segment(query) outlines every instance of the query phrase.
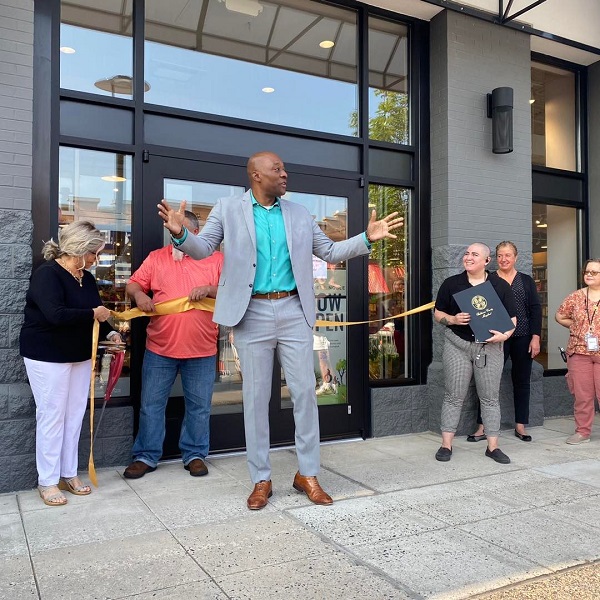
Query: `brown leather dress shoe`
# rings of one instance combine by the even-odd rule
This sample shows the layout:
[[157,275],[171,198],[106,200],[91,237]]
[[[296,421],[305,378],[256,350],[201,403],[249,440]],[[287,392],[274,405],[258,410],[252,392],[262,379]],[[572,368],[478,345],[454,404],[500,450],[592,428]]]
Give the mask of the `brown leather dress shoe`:
[[294,479],[293,486],[296,490],[306,493],[309,500],[318,505],[331,505],[333,502],[332,498],[323,490],[317,480],[316,476],[303,476],[298,472],[297,472]]
[[270,480],[268,481],[262,481],[255,484],[253,491],[247,499],[247,505],[250,510],[259,510],[265,507],[268,502],[268,498],[272,496],[272,485]]
[[134,461],[126,468],[123,474],[124,477],[130,479],[137,479],[143,477],[147,473],[155,471],[157,467],[152,467],[141,461]]
[[208,469],[206,465],[202,459],[197,458],[192,460],[186,465],[184,465],[185,470],[189,471],[191,476],[197,477],[207,475],[208,473]]

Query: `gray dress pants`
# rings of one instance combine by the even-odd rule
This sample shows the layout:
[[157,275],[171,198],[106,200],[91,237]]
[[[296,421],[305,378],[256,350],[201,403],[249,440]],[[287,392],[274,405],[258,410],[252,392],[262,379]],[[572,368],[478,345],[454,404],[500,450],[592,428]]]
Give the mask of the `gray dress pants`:
[[474,376],[477,391],[480,401],[482,419],[487,436],[494,437],[500,433],[500,415],[499,392],[504,360],[503,343],[482,344],[463,340],[453,333],[450,329],[446,329],[443,357],[445,384],[445,393],[442,407],[441,422],[442,431],[455,433],[458,426],[464,400],[472,377]]

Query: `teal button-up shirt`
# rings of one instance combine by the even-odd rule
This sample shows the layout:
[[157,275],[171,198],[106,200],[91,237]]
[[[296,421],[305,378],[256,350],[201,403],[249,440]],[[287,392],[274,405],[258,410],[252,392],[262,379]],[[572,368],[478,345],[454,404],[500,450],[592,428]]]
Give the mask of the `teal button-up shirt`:
[[278,199],[272,207],[267,208],[258,203],[251,191],[257,248],[257,266],[253,289],[253,294],[258,293],[262,294],[277,291],[290,291],[296,289],[296,284],[292,269],[291,260],[288,247],[282,211]]

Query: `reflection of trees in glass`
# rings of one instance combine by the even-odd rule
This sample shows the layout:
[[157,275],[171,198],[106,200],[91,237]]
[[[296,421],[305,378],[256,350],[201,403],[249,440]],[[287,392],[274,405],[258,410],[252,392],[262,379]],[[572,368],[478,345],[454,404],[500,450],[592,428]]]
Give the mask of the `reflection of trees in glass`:
[[[406,247],[407,191],[396,187],[376,185],[370,185],[369,190],[369,206],[376,209],[378,215],[382,216],[396,211],[405,218],[405,227],[396,232],[397,239],[374,245],[370,258],[379,261],[383,267],[405,265],[404,251]],[[408,94],[380,89],[374,89],[373,94],[378,100],[375,116],[369,119],[369,139],[404,144],[408,144]],[[350,125],[355,136],[358,134],[358,112],[354,111],[350,117]]]
[[[405,93],[376,89],[372,92],[378,100],[377,108],[374,116],[369,119],[369,138],[375,140],[403,144],[408,144],[408,126],[409,122],[408,115],[408,95]],[[358,136],[358,111],[353,111],[350,116],[350,127],[354,135]]]
[[369,209],[375,209],[378,216],[386,215],[396,211],[405,218],[405,226],[393,232],[398,238],[386,240],[382,243],[374,244],[369,258],[379,262],[384,267],[405,265],[406,258],[404,255],[406,246],[407,228],[408,191],[403,188],[379,185],[369,185]]

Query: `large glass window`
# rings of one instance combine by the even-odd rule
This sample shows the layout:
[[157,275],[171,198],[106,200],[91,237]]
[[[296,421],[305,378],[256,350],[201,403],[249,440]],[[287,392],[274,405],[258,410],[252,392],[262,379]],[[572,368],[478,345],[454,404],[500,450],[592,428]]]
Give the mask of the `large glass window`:
[[405,144],[409,144],[408,38],[406,25],[370,17],[369,22],[369,137],[374,140]]
[[356,12],[319,3],[294,0],[271,2],[252,0],[190,0],[183,5],[159,0],[146,0],[145,76],[149,89],[145,98],[147,102],[208,113],[332,133],[355,135],[351,122],[357,108]]
[[[61,147],[59,157],[59,226],[82,220],[91,221],[105,236],[106,244],[97,264],[89,269],[96,278],[103,303],[109,309],[119,311],[129,308],[129,303],[125,296],[125,287],[131,272],[132,157],[127,155],[65,147]],[[101,351],[98,359],[95,397],[100,397],[106,384],[106,370],[110,363],[110,357]],[[113,397],[129,396],[129,350],[127,350],[122,375],[113,392]],[[112,319],[111,324],[127,339],[129,349],[129,322]]]
[[[397,239],[389,239],[374,245],[370,257],[368,268],[369,320],[374,321],[369,328],[369,376],[371,380],[394,379],[408,377],[408,318],[396,316],[408,309],[406,302],[408,287],[410,285],[408,232],[405,227],[397,231]],[[385,215],[396,211],[408,221],[410,190],[403,188],[372,184],[369,188],[369,210],[375,209],[378,215]]]
[[531,70],[531,83],[532,87],[531,98],[532,138],[532,164],[572,171],[578,171],[578,138],[576,124],[576,82],[575,73],[549,65],[533,62]]
[[133,84],[132,0],[95,3],[86,0],[61,0],[60,62],[60,84],[62,88],[117,97],[132,97]]
[[568,331],[555,322],[554,316],[563,299],[578,287],[578,260],[580,211],[574,208],[533,203],[532,217],[533,261],[533,275],[542,305],[542,330],[541,351],[536,359],[547,369],[566,368],[558,348],[566,346],[568,339]]
[[[219,326],[218,355],[215,376],[215,382],[210,414],[219,414],[237,412],[242,412],[242,379],[239,359],[230,327]],[[177,205],[183,200],[187,200],[186,209],[191,211],[198,217],[201,228],[205,223],[208,215],[218,199],[241,195],[245,191],[244,187],[184,180],[164,179],[164,197],[173,205]],[[179,374],[170,392],[171,397],[183,396],[183,389]],[[165,229],[164,245],[170,245],[171,241],[169,234]],[[221,250],[225,251],[225,243]]]
[[[313,363],[317,385],[316,391],[319,405],[346,404],[348,400],[346,375],[347,371],[347,328],[339,323],[348,320],[347,305],[347,280],[346,263],[331,264],[313,256],[313,275],[316,307],[316,320],[328,322],[323,326],[315,327],[313,334]],[[347,217],[348,199],[344,197],[288,191],[284,197],[289,200],[304,205],[315,218],[322,231],[333,241],[347,240]],[[291,409],[291,399],[282,374],[282,407]]]

